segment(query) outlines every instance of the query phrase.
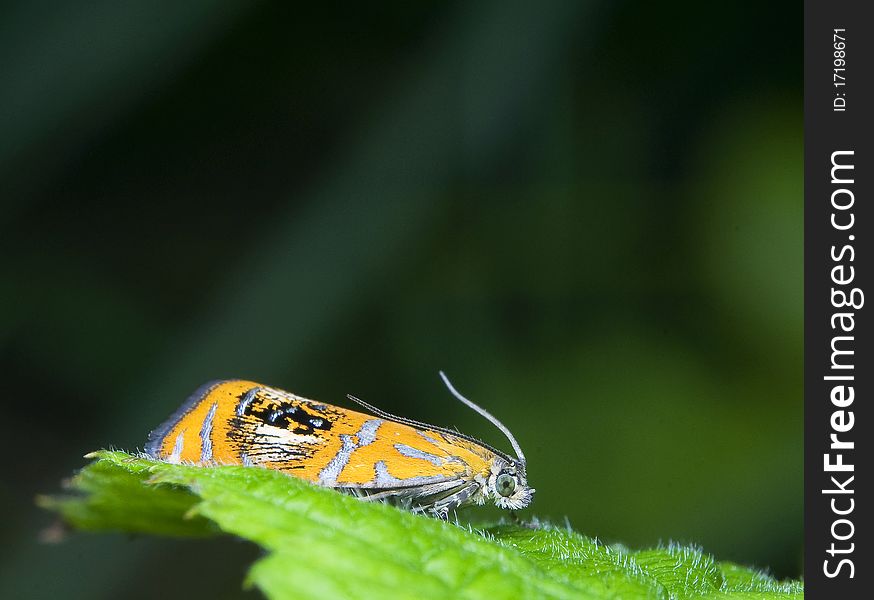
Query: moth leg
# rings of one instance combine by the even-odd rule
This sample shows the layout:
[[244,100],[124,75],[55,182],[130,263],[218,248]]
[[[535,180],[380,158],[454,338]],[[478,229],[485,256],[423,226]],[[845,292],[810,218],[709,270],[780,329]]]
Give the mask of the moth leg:
[[402,487],[385,489],[349,488],[340,488],[348,493],[352,493],[364,501],[391,501],[408,502],[427,505],[432,503],[427,501],[421,502],[422,498],[437,497],[447,492],[453,493],[464,484],[456,480],[448,480],[448,481],[433,483],[421,486]]
[[360,488],[347,488],[359,499],[366,502],[376,502],[389,500],[398,496],[399,494],[398,490],[394,489],[371,493]]
[[435,515],[445,520],[448,520],[448,515],[450,511],[454,511],[465,503],[476,491],[480,485],[474,482],[466,485],[457,491],[434,502],[430,509]]

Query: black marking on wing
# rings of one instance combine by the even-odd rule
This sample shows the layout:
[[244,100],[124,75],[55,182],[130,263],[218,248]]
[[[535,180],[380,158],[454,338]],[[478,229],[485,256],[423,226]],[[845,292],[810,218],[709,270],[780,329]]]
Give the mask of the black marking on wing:
[[246,405],[242,414],[238,418],[247,420],[254,419],[268,425],[291,431],[293,433],[301,435],[312,435],[318,430],[326,431],[332,429],[333,421],[327,413],[318,411],[319,407],[327,409],[325,405],[309,406],[304,402],[293,404],[278,402],[271,398],[257,396]]
[[[304,468],[300,461],[312,457],[314,449],[311,444],[290,442],[279,430],[303,436],[318,436],[317,430],[329,430],[340,415],[327,410],[321,413],[318,408],[330,408],[324,405],[315,405],[302,400],[279,398],[262,388],[254,388],[238,396],[237,408],[227,431],[227,437],[232,446],[237,448],[256,464],[263,462],[282,463],[282,469]],[[267,424],[270,428],[259,427]]]

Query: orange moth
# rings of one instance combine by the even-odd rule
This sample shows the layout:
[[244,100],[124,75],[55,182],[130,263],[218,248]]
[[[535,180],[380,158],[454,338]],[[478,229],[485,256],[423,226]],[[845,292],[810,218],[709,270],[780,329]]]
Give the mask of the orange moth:
[[509,440],[515,452],[515,458],[467,435],[448,429],[392,415],[352,396],[348,397],[373,414],[366,414],[300,397],[282,390],[243,380],[214,381],[201,386],[169,419],[151,433],[145,448],[147,456],[168,462],[201,465],[238,465],[266,467],[371,501],[385,501],[444,518],[460,507],[492,501],[499,507],[514,510],[528,506],[535,490],[528,487],[524,454],[510,431],[496,418],[457,392],[441,371],[440,376],[455,397],[494,424]]

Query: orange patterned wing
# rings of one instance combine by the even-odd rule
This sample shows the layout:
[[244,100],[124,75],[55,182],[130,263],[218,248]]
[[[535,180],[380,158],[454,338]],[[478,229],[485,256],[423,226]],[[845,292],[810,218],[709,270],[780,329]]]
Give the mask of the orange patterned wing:
[[393,421],[314,401],[249,381],[231,380],[212,382],[199,388],[170,419],[150,434],[146,449],[147,455],[170,462],[204,465],[231,464],[264,466],[328,487],[361,491],[373,497],[401,495],[395,490],[418,489],[417,496],[439,497],[458,492],[463,487],[465,500],[479,489],[476,481],[487,476],[496,455],[489,449],[446,432],[421,429]]

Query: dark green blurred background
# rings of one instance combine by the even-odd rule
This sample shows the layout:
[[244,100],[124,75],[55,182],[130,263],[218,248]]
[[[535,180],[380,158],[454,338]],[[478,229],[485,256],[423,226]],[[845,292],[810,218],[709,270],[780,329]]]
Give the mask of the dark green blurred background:
[[[90,597],[239,597],[239,582],[258,549],[230,540],[199,542],[77,535],[57,547],[38,543],[37,535],[53,519],[32,506],[35,493],[55,491],[89,451],[110,446],[134,451],[198,384],[213,378],[248,377],[323,401],[341,403],[350,392],[397,414],[458,428],[505,448],[501,435],[449,396],[436,376],[444,368],[462,391],[507,422],[529,455],[529,479],[539,492],[528,512],[634,548],[673,540],[698,543],[719,558],[769,568],[778,576],[798,576],[802,551],[802,242],[801,11],[798,3],[490,2],[344,4],[342,8],[206,1],[123,3],[106,0],[92,3],[5,3],[0,11],[0,175],[2,199],[2,352],[5,386],[3,512],[0,597]],[[498,518],[497,508],[473,517]]]

